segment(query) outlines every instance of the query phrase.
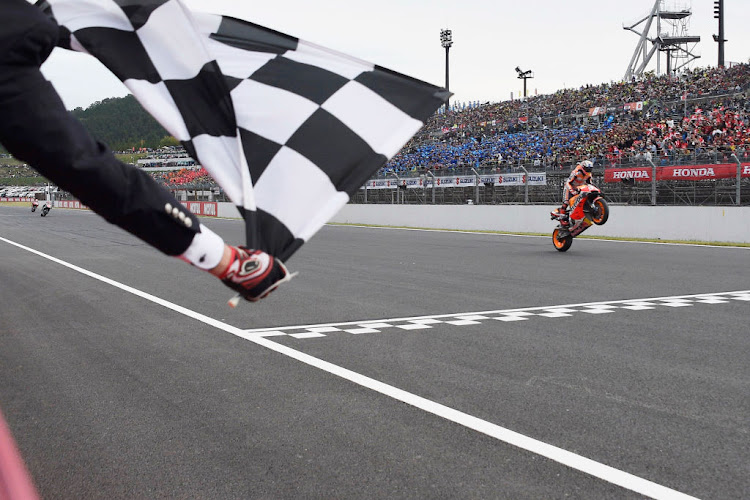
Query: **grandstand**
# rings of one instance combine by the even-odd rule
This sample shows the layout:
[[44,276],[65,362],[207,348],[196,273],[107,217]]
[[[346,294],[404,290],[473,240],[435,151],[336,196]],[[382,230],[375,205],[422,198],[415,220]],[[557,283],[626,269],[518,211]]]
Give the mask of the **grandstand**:
[[[567,89],[548,96],[536,96],[524,101],[517,100],[486,104],[469,109],[438,114],[419,133],[380,173],[407,172],[420,168],[448,169],[470,164],[475,167],[478,160],[481,165],[499,159],[502,164],[533,166],[533,161],[539,159],[542,166],[568,168],[583,155],[593,156],[603,164],[605,153],[602,146],[620,146],[630,140],[630,136],[624,137],[621,144],[600,144],[607,130],[616,130],[618,135],[628,128],[631,136],[641,134],[655,118],[681,119],[693,114],[696,108],[731,108],[737,110],[747,126],[747,92],[750,85],[750,66],[744,64],[728,69],[719,68],[685,71],[679,78],[648,76],[641,80],[583,87],[576,90]],[[619,136],[607,139],[620,141]]]
[[[434,203],[453,204],[558,203],[566,175],[577,161],[587,158],[595,163],[594,182],[600,184],[610,202],[635,204],[750,205],[750,172],[744,175],[744,164],[750,161],[750,64],[740,64],[727,68],[701,68],[685,70],[677,76],[646,74],[630,81],[591,85],[523,99],[480,104],[435,114],[416,136],[353,197],[353,203]],[[209,174],[181,148],[171,148],[138,160],[138,165],[184,200],[228,201]],[[661,168],[676,166],[723,165],[721,175],[689,180],[658,178],[651,179],[608,175],[610,169]],[[527,185],[508,181],[508,176],[544,172],[544,182]],[[440,178],[463,178],[458,186],[438,184]]]
[[[741,63],[730,68],[708,68],[683,71],[678,77],[647,75],[641,79],[565,90],[549,95],[482,105],[436,115],[376,176],[376,180],[391,179],[403,192],[398,196],[384,189],[362,191],[353,201],[371,203],[432,203],[467,203],[557,203],[565,177],[576,162],[588,158],[595,163],[595,182],[605,183],[605,170],[647,166],[655,168],[682,165],[729,165],[739,171],[743,162],[749,161],[750,139],[750,66]],[[750,204],[750,178],[733,176],[688,181],[654,180],[656,184],[615,180],[603,186],[608,198],[617,203],[689,204]],[[497,186],[483,181],[482,176],[515,172],[545,172],[547,181],[543,186]],[[429,189],[413,189],[418,186],[432,186],[431,178],[474,174],[478,181],[470,187],[435,187],[436,193]]]

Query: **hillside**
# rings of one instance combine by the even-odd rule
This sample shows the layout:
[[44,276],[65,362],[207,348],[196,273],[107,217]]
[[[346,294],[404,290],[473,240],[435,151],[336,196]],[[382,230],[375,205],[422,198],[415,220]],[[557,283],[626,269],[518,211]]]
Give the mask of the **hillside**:
[[[177,141],[169,136],[168,132],[150,115],[145,111],[133,96],[130,95],[122,98],[110,98],[99,101],[84,109],[79,107],[72,111],[73,115],[82,122],[92,135],[115,151],[119,151],[142,147],[153,148],[165,145],[178,145]],[[0,153],[7,152],[0,143]],[[0,164],[11,163],[6,161]]]
[[122,98],[110,98],[94,103],[86,109],[78,108],[72,111],[73,115],[80,120],[93,135],[114,150],[123,150],[132,148],[147,147],[155,148],[164,142],[173,143],[169,140],[169,133],[160,125],[144,110],[133,96],[130,95]]

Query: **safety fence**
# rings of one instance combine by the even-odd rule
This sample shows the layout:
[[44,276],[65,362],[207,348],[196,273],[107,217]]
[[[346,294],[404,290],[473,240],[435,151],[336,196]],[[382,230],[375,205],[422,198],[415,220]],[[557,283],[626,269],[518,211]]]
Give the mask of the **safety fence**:
[[[352,203],[376,204],[552,204],[560,202],[568,171],[559,170],[529,171],[522,167],[521,173],[489,174],[478,169],[466,169],[451,173],[427,171],[418,175],[400,176],[394,173],[385,178],[372,179],[352,197]],[[658,165],[649,160],[645,166],[632,164],[621,168],[598,168],[594,170],[592,182],[599,187],[610,202],[631,205],[685,205],[700,206],[723,205],[750,205],[750,162],[742,162],[734,155],[734,163],[704,163],[689,165]]]
[[[569,174],[569,169],[528,167],[522,165],[500,169],[492,167],[468,167],[382,175],[370,179],[353,196],[350,202],[360,204],[552,204],[560,202],[564,184]],[[676,205],[709,206],[750,205],[750,156],[727,154],[697,163],[684,163],[657,162],[647,158],[643,161],[606,167],[598,166],[594,169],[592,182],[603,190],[606,199],[613,203],[633,205]],[[214,184],[198,183],[178,186],[166,186],[182,203],[195,202],[203,203],[197,211],[204,215],[212,215],[213,203],[230,201],[223,190]],[[68,194],[61,192],[54,197],[62,202],[74,199]]]

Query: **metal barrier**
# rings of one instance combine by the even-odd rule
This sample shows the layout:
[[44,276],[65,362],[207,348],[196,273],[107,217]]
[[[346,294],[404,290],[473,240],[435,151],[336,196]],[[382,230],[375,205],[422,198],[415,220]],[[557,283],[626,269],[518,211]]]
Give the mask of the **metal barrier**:
[[[612,203],[630,205],[678,205],[707,206],[750,205],[750,177],[742,177],[741,172],[749,167],[742,165],[741,157],[731,154],[731,161],[722,163],[726,169],[726,163],[737,164],[737,172],[734,177],[705,180],[658,180],[657,169],[667,166],[648,160],[644,163],[622,164],[623,168],[647,167],[650,173],[649,182],[638,182],[632,178],[625,178],[615,182],[604,182],[604,168],[595,168],[592,182],[603,190],[606,199]],[[399,202],[407,204],[466,204],[470,202],[477,204],[555,204],[561,201],[564,184],[569,174],[567,170],[546,169],[547,184],[539,186],[525,184],[518,186],[486,185],[480,182],[464,187],[445,187],[435,186],[434,179],[438,176],[484,175],[498,171],[494,169],[478,170],[472,168],[458,169],[426,171],[421,176],[424,181],[431,178],[434,182],[423,182],[424,188],[400,189]],[[351,203],[386,204],[392,203],[392,189],[360,189],[351,199]],[[410,179],[420,176],[412,172],[412,176],[399,176],[399,185]],[[672,164],[686,167],[711,165],[703,162],[695,164]],[[533,172],[520,165],[519,169],[527,175]]]

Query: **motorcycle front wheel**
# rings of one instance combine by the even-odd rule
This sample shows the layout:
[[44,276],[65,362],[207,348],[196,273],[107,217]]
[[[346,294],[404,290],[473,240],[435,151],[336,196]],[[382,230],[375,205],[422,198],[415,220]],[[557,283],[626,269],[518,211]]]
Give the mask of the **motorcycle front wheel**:
[[573,237],[569,234],[565,236],[560,238],[559,234],[561,230],[560,228],[556,228],[553,232],[552,236],[553,242],[554,247],[560,252],[564,252],[568,250],[572,244]]
[[594,210],[594,214],[591,220],[597,225],[602,225],[606,223],[608,219],[609,215],[609,208],[607,202],[602,198],[597,198],[593,203]]

